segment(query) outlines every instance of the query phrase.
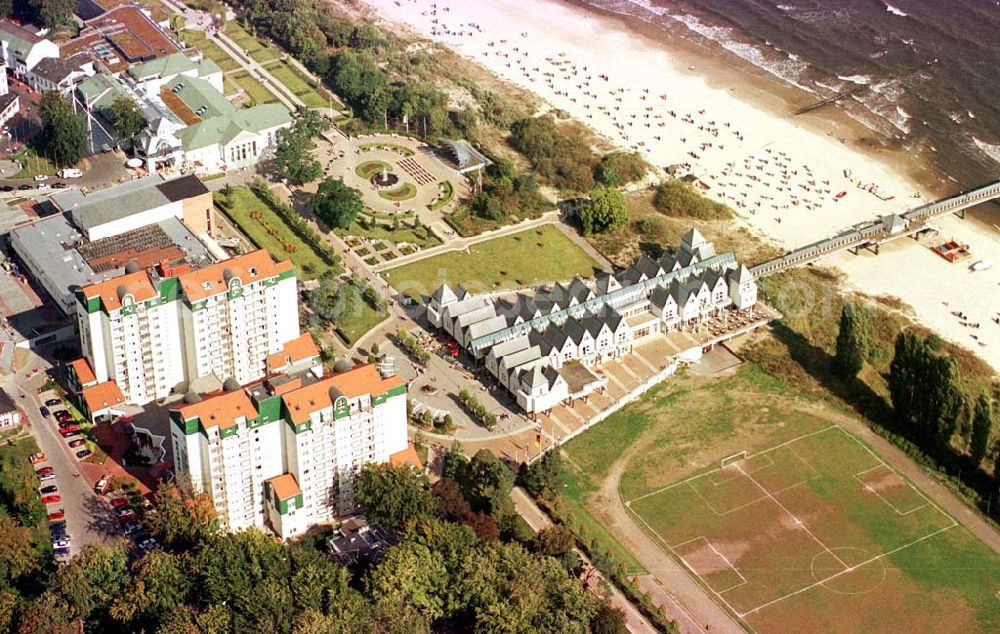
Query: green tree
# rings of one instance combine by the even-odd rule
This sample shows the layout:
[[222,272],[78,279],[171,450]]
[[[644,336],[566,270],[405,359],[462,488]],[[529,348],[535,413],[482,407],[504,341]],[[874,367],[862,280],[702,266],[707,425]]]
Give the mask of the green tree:
[[11,17],[13,10],[13,0],[0,0],[0,19],[5,19]]
[[278,141],[275,151],[274,163],[279,177],[295,185],[300,185],[317,179],[322,173],[322,164],[312,156],[313,140],[298,127],[294,127],[278,130]]
[[40,570],[42,563],[42,554],[33,542],[32,531],[11,517],[0,517],[0,579],[12,581]]
[[145,555],[137,562],[133,572],[133,577],[122,596],[118,597],[111,609],[111,616],[120,622],[127,623],[141,617],[152,623],[158,623],[185,601],[192,586],[192,580],[185,570],[181,560],[175,555],[161,551],[154,551]]
[[436,503],[430,492],[426,476],[410,467],[396,467],[389,464],[367,464],[362,469],[355,484],[355,498],[372,519],[393,529],[401,529],[410,520],[433,513]]
[[117,95],[110,106],[110,119],[113,126],[122,139],[131,139],[139,133],[145,125],[145,121],[142,111],[131,97],[124,95]]
[[986,455],[989,449],[993,426],[992,400],[988,391],[983,391],[975,401],[972,418],[972,430],[970,446],[971,457],[975,465],[979,466]]
[[341,179],[327,178],[320,185],[317,192],[312,201],[312,209],[314,214],[332,228],[348,228],[363,208],[363,203],[359,192],[345,185]]
[[585,633],[598,604],[576,579],[570,578],[556,560],[550,557],[539,557],[528,552],[520,544],[492,541],[484,544],[467,556],[454,582],[459,584],[467,607],[476,617],[475,632],[514,632]]
[[628,210],[624,197],[619,190],[613,188],[601,187],[593,190],[590,194],[590,200],[582,205],[578,212],[578,216],[581,226],[581,230],[584,235],[589,235],[593,233],[600,233],[627,223],[629,218]]
[[559,450],[554,450],[545,453],[541,459],[530,464],[522,463],[518,473],[518,484],[534,497],[550,497],[553,493],[558,492],[563,474],[563,470],[561,456]]
[[612,605],[607,601],[603,601],[598,607],[594,616],[590,623],[590,634],[625,634],[629,631],[626,625],[626,617],[624,611]]
[[642,179],[648,171],[648,165],[637,152],[614,152],[604,156],[594,169],[594,177],[597,182],[608,187],[614,187],[631,183]]
[[860,372],[869,353],[870,347],[870,320],[868,312],[864,307],[858,307],[852,302],[848,302],[843,306],[840,322],[840,326],[836,342],[836,353],[834,366],[838,374],[846,378],[854,377]]
[[181,550],[190,549],[218,531],[218,521],[217,512],[211,499],[206,493],[193,491],[188,483],[160,485],[157,491],[157,501],[154,513],[146,513],[142,521],[151,534],[163,544]]
[[349,282],[340,281],[332,271],[328,271],[321,277],[319,285],[310,295],[310,305],[313,311],[323,319],[335,323],[340,323],[347,319],[360,313],[362,300],[362,296],[356,285]]
[[76,6],[76,0],[29,0],[30,4],[42,26],[49,28],[61,26],[71,22]]
[[564,526],[558,525],[546,528],[536,534],[532,541],[532,547],[535,552],[550,556],[557,557],[562,555],[574,547],[575,543],[575,538],[572,532]]
[[660,184],[656,189],[653,200],[654,207],[660,212],[668,216],[677,217],[691,217],[703,219],[729,219],[734,215],[726,205],[709,199],[691,185],[683,181],[675,179]]
[[61,597],[67,601],[75,615],[85,620],[101,621],[114,602],[121,596],[129,583],[127,567],[127,553],[121,544],[111,547],[87,544],[80,554],[56,572],[55,579]]
[[900,420],[912,427],[914,435],[926,444],[927,448],[940,454],[948,451],[951,437],[954,432],[963,401],[959,383],[957,366],[953,359],[938,352],[940,341],[933,337],[925,339],[910,331],[904,331],[898,335],[895,344],[895,354],[890,366],[888,385],[892,404]]
[[56,92],[47,92],[42,95],[40,103],[40,115],[43,130],[42,139],[42,149],[44,154],[49,157],[59,166],[72,165],[77,163],[85,157],[87,146],[87,135],[85,123],[73,110],[72,106]]
[[407,541],[387,551],[385,558],[366,576],[365,587],[376,603],[406,603],[414,607],[430,621],[445,616],[445,595],[449,590],[450,581],[441,553],[433,551],[423,544]]
[[460,481],[465,496],[474,511],[482,511],[494,517],[498,522],[513,513],[510,494],[515,478],[511,470],[488,449],[481,449],[473,457],[465,469]]

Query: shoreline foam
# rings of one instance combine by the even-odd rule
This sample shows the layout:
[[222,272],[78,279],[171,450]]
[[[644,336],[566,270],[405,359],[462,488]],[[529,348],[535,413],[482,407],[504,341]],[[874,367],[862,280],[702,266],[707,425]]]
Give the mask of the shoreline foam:
[[[709,194],[733,206],[742,216],[739,222],[761,237],[788,249],[811,242],[879,215],[903,211],[920,203],[913,192],[932,198],[916,179],[923,168],[897,151],[884,150],[871,132],[833,110],[793,120],[779,113],[798,100],[792,87],[776,91],[773,80],[748,76],[745,71],[701,56],[692,42],[667,43],[633,28],[623,19],[555,0],[497,0],[472,5],[451,0],[363,0],[385,20],[405,25],[479,63],[500,77],[539,95],[545,102],[567,112],[619,146],[638,150],[656,167],[687,162],[710,186]],[[909,243],[884,249],[880,260],[842,254],[827,262],[846,270],[850,287],[872,295],[895,295],[912,306],[916,317],[942,336],[970,348],[1000,370],[1000,327],[992,322],[990,298],[996,296],[997,269],[973,274],[932,254],[929,249]],[[970,244],[977,257],[1000,261],[1000,241],[990,225],[947,218],[939,220],[943,239],[954,238]],[[880,190],[896,197],[886,202],[861,189],[846,176],[847,169],[855,180],[878,184]],[[950,311],[961,311],[983,326],[973,333],[959,324]],[[881,146],[862,153],[858,146]]]

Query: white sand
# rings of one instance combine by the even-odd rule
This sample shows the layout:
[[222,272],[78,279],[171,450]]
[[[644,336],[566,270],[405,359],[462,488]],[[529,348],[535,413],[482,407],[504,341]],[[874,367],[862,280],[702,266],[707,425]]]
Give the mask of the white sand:
[[[476,61],[503,78],[535,92],[554,107],[565,110],[623,148],[636,149],[658,168],[684,162],[711,187],[709,194],[735,207],[752,232],[788,248],[811,242],[878,215],[903,211],[921,202],[914,197],[919,187],[900,171],[878,163],[834,139],[794,125],[792,121],[735,99],[726,89],[712,88],[692,70],[672,63],[669,51],[662,44],[626,29],[622,24],[553,0],[363,0],[388,21],[404,24]],[[893,295],[913,306],[916,317],[943,336],[973,349],[1000,370],[1000,326],[991,320],[1000,308],[1000,233],[949,217],[938,222],[943,236],[970,244],[976,259],[991,257],[998,263],[993,270],[971,274],[964,264],[950,264],[911,240],[890,246],[878,257],[841,255],[827,261],[847,271],[851,285],[864,293]],[[886,202],[859,188],[844,175],[847,168],[860,182],[877,184],[882,193],[896,198]],[[980,329],[962,326],[952,310],[964,312]]]

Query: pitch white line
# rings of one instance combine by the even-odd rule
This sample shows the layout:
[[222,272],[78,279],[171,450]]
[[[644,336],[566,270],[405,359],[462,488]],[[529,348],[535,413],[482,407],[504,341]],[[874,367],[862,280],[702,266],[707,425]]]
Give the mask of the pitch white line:
[[[833,429],[841,429],[838,425],[833,424],[825,428],[810,433],[804,434],[780,444],[747,456],[747,460],[770,452],[803,439],[824,433]],[[678,486],[723,470],[721,466],[716,468],[701,474],[693,476],[632,499],[627,502],[631,503],[649,497]]]
[[873,557],[851,568],[836,573],[826,578],[775,599],[742,613],[737,612],[737,615],[741,618],[759,611],[779,602],[802,593],[842,575],[862,567],[875,561],[891,555],[952,528],[959,524],[953,520],[952,524],[931,533],[914,541],[882,554]]

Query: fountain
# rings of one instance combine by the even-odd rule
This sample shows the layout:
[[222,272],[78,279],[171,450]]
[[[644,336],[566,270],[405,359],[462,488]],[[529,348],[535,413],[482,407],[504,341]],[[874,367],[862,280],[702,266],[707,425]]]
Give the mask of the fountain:
[[375,188],[378,189],[386,188],[394,186],[399,182],[399,176],[389,172],[384,166],[381,172],[377,173],[371,177],[370,181]]

